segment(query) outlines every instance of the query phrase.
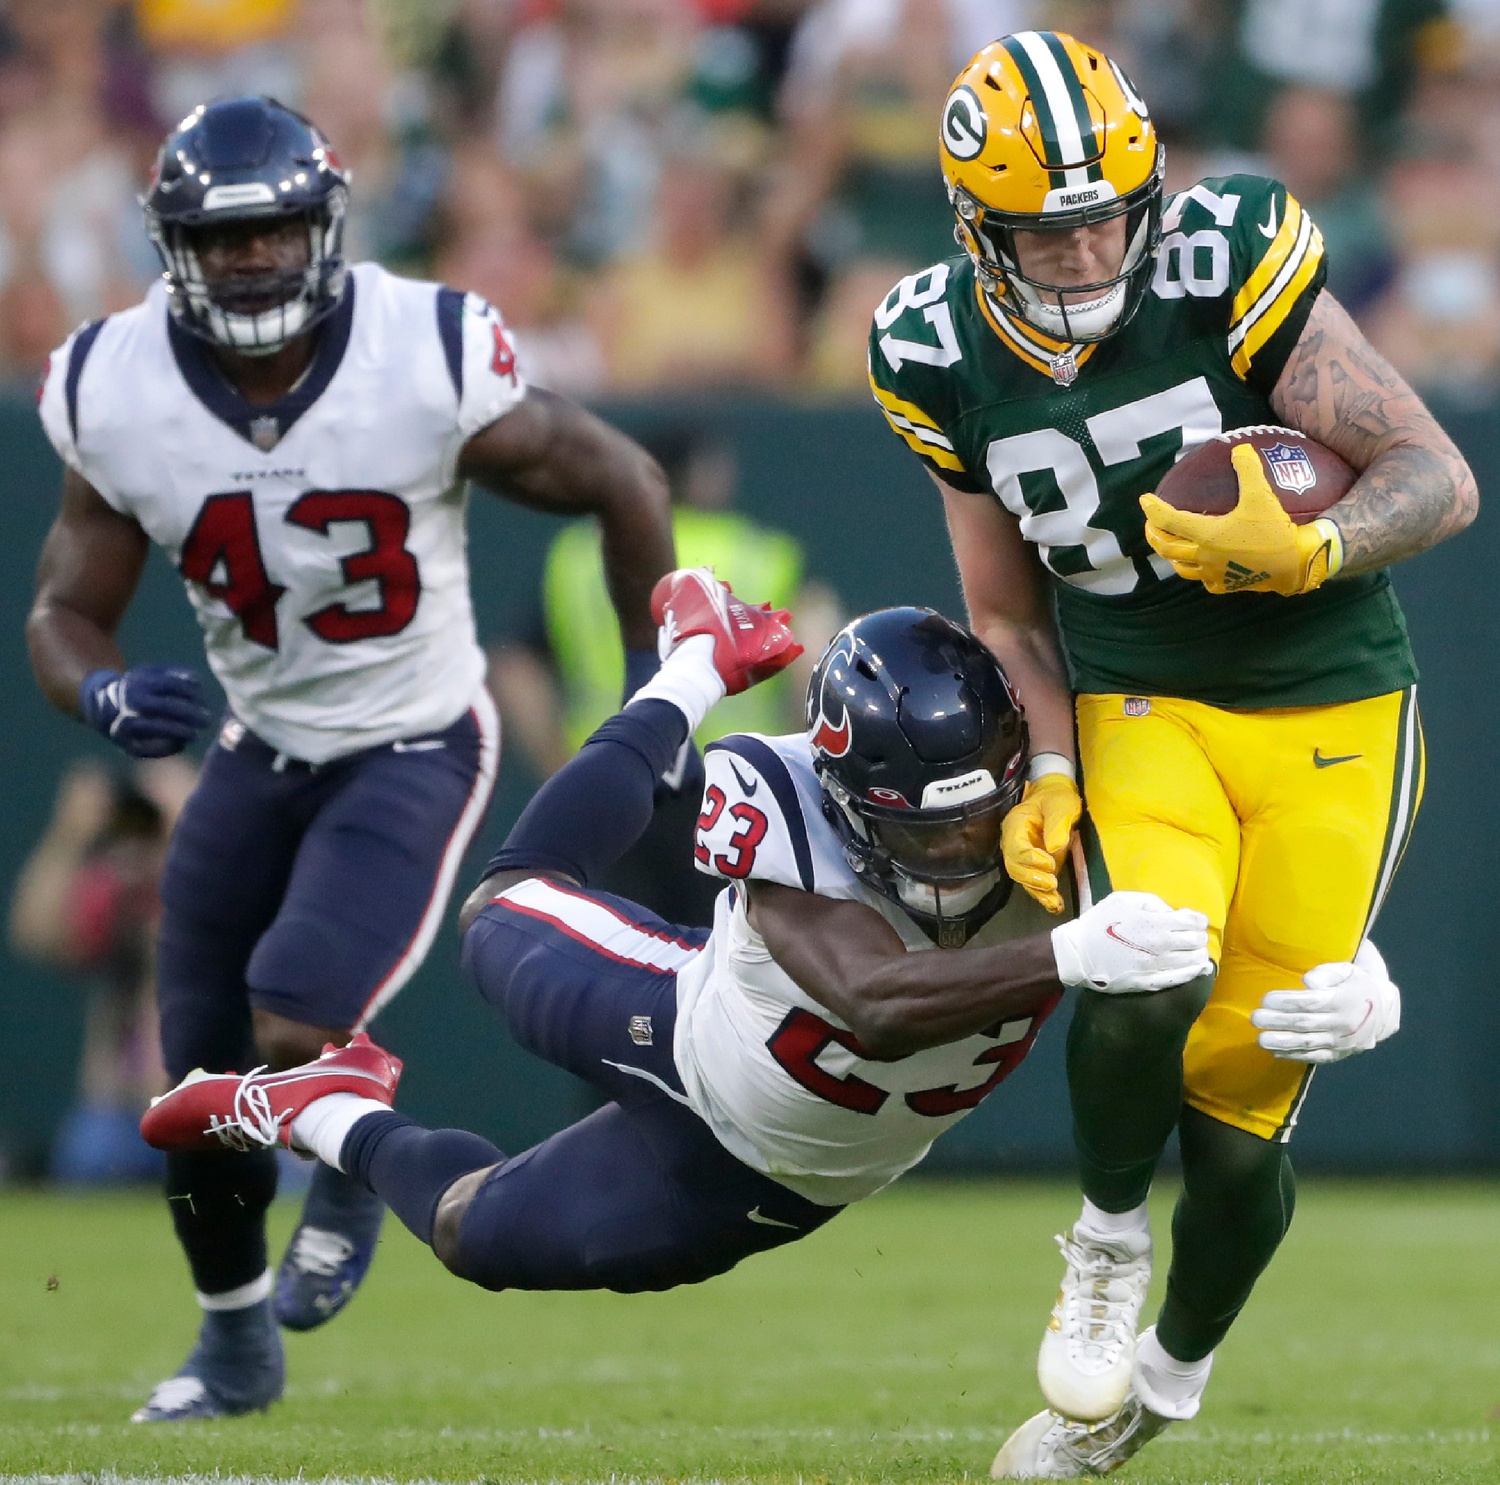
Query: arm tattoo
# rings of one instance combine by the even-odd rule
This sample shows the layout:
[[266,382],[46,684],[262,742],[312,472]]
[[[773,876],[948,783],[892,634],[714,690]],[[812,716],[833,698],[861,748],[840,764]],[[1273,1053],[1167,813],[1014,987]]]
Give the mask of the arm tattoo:
[[1327,512],[1344,537],[1344,574],[1353,575],[1413,556],[1465,528],[1477,513],[1478,489],[1465,460],[1414,391],[1369,343],[1333,297],[1322,291],[1269,400],[1281,421],[1332,448],[1361,474],[1346,496]]

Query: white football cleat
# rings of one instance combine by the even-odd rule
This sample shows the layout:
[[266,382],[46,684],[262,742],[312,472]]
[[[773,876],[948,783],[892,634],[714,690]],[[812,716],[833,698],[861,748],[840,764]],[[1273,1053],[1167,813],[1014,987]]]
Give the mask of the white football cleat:
[[995,1479],[1061,1479],[1105,1476],[1123,1464],[1173,1421],[1148,1410],[1134,1393],[1129,1393],[1124,1404],[1112,1417],[1091,1425],[1068,1420],[1049,1410],[1035,1415],[1011,1434],[996,1456],[989,1473]]
[[1055,1238],[1068,1266],[1039,1351],[1038,1377],[1043,1395],[1055,1413],[1083,1423],[1100,1423],[1116,1414],[1125,1402],[1135,1358],[1137,1326],[1150,1282],[1152,1249],[1148,1230],[1102,1240],[1075,1229],[1068,1235]]

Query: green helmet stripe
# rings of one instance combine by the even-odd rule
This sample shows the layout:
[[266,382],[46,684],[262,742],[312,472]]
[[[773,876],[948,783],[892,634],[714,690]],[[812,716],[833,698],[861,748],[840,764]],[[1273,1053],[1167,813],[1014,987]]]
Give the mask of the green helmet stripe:
[[1082,85],[1073,63],[1061,41],[1055,33],[1048,31],[1039,33],[1043,41],[1054,56],[1070,97],[1085,158],[1093,159],[1102,154],[1102,148],[1090,117]]
[[[1058,138],[1056,123],[1042,82],[1024,46],[1016,35],[1004,39],[1002,44],[1020,73],[1036,117],[1044,154],[1043,162],[1050,170],[1059,171],[1066,165]],[[1064,182],[1059,177],[1050,183],[1058,187]]]

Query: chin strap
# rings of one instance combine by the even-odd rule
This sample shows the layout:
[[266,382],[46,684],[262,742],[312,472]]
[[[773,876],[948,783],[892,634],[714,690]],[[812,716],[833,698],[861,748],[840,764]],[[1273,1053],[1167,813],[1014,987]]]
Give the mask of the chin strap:
[[905,878],[906,885],[923,887],[934,894],[933,905],[922,907],[900,898],[898,886],[898,904],[939,948],[960,948],[1007,904],[1012,886],[1011,879],[998,869],[984,894],[969,907],[961,911],[950,910],[951,916],[943,911],[940,889]]

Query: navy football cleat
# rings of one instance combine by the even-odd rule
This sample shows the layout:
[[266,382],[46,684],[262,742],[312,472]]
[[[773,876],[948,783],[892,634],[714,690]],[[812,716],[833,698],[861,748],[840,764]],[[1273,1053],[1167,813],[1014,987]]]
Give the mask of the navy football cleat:
[[386,1208],[379,1198],[352,1178],[320,1163],[314,1174],[299,1225],[278,1268],[274,1297],[275,1318],[287,1329],[304,1332],[322,1325],[343,1310],[366,1275],[373,1258]]
[[281,1397],[286,1377],[281,1338],[268,1299],[239,1310],[205,1312],[197,1343],[179,1373],[158,1384],[144,1405],[131,1414],[132,1423],[171,1423],[236,1416],[265,1409]]

